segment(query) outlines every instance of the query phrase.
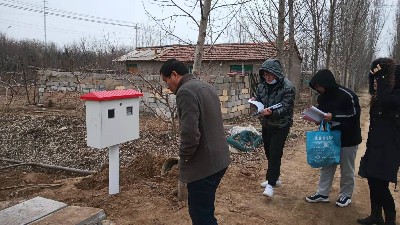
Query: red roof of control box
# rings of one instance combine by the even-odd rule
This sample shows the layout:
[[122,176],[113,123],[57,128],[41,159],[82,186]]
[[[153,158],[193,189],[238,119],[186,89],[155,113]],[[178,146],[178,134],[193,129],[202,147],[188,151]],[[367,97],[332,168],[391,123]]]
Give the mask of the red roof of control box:
[[120,99],[133,98],[137,98],[143,96],[143,93],[130,89],[126,89],[128,90],[119,90],[105,91],[93,92],[85,94],[80,97],[80,99],[92,101],[103,101]]

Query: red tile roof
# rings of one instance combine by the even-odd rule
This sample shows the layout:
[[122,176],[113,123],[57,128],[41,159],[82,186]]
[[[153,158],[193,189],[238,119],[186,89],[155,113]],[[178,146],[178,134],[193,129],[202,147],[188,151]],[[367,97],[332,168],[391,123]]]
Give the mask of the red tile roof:
[[[277,56],[277,52],[273,44],[264,42],[265,43],[241,43],[225,44],[205,45],[204,50],[203,61],[232,61],[255,60],[260,60],[262,61],[268,58],[273,58]],[[170,45],[168,46],[146,47],[135,48],[135,50],[115,60],[116,61],[165,61],[172,58],[175,58],[181,61],[188,62],[192,62],[194,57],[195,47],[194,45]]]
[[129,89],[125,90],[117,90],[107,91],[93,92],[85,94],[80,97],[80,99],[86,100],[97,101],[103,101],[120,99],[131,98],[137,98],[142,96],[144,95],[140,92],[135,90]]

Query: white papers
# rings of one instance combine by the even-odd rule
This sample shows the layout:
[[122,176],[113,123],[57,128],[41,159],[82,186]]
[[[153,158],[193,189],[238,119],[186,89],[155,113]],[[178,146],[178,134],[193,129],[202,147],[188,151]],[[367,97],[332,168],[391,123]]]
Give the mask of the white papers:
[[257,108],[257,113],[259,113],[264,109],[264,105],[260,102],[249,99],[248,102],[255,105]]
[[308,121],[315,122],[319,123],[323,119],[326,114],[317,108],[313,106],[312,106],[309,108],[304,110],[303,113],[303,119],[307,120]]
[[[248,102],[255,105],[257,108],[257,112],[253,115],[260,115],[262,111],[265,107],[261,102],[256,101],[249,99]],[[273,110],[277,109],[283,106],[282,103],[278,103],[269,107],[267,107],[268,109]]]
[[[303,115],[302,119],[313,122],[320,123],[321,121],[327,113],[324,112],[313,106],[309,107],[311,108],[306,109],[303,111]],[[332,121],[330,121],[330,122],[332,126],[336,126],[340,124],[340,122]]]

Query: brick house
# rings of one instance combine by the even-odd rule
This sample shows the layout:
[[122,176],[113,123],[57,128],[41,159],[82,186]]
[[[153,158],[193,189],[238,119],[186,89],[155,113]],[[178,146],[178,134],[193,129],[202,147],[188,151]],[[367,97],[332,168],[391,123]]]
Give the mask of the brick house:
[[[202,61],[202,71],[204,74],[217,75],[237,74],[246,75],[254,73],[258,73],[259,68],[266,59],[272,58],[276,58],[277,52],[273,44],[264,42],[265,43],[237,43],[223,44],[205,45],[204,49],[204,53]],[[159,70],[163,62],[171,58],[175,58],[185,63],[191,72],[193,65],[195,45],[169,45],[165,46],[145,47],[137,48],[131,52],[116,59],[113,61],[125,63],[127,70],[132,73],[159,74]],[[295,54],[293,58],[292,74],[288,77],[294,83],[295,77],[300,77],[301,69],[301,58],[299,54]]]

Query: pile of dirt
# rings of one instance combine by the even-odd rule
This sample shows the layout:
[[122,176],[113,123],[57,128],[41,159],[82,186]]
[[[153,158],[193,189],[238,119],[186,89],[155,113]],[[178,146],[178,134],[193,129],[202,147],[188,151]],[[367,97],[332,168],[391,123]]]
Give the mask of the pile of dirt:
[[[162,165],[166,159],[165,157],[158,157],[149,153],[145,153],[136,157],[129,165],[121,168],[120,173],[120,186],[126,186],[134,184],[142,180],[156,180],[161,178],[161,171]],[[108,187],[109,166],[108,164],[104,164],[100,171],[93,175],[83,178],[80,182],[74,185],[79,189],[84,190],[100,190]],[[170,177],[172,173],[166,176]],[[174,175],[177,176],[177,174]]]

